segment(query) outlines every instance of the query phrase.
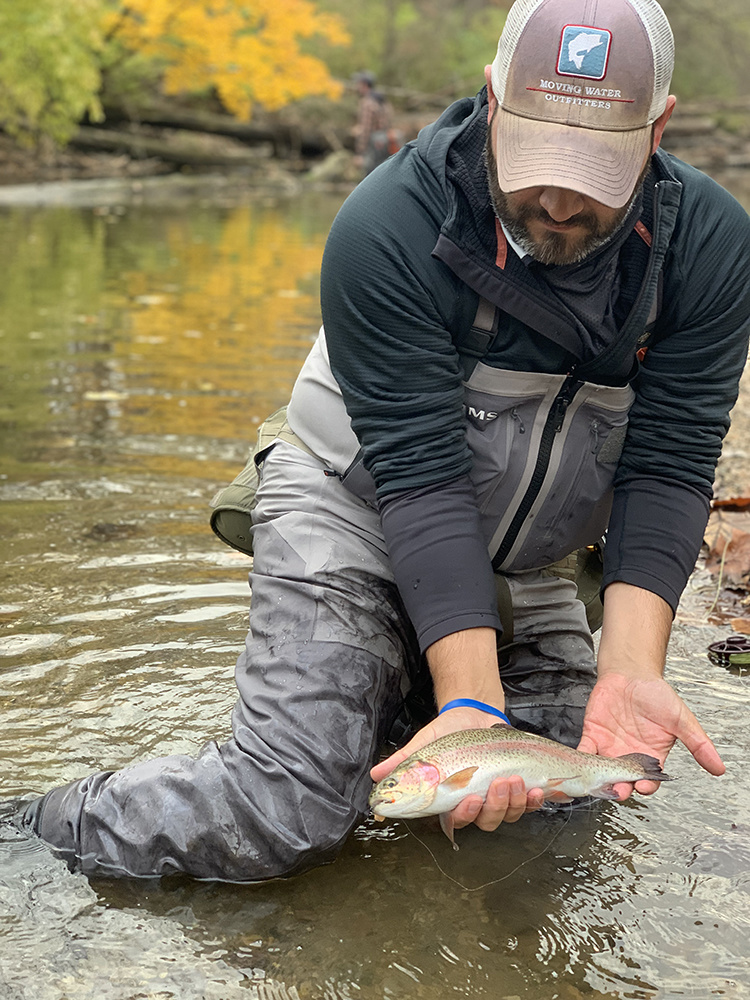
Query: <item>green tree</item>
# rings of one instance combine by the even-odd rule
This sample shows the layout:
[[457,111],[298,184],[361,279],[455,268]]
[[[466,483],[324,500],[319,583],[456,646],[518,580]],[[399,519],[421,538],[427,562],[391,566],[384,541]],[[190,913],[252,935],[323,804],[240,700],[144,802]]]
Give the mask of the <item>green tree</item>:
[[374,71],[384,86],[439,94],[447,100],[474,92],[482,86],[482,67],[493,59],[509,5],[495,0],[465,0],[461,4],[451,0],[382,0],[378,3],[353,5],[349,0],[319,0],[321,8],[340,14],[348,27],[353,40],[351,48],[331,55],[329,62],[333,71],[343,78],[364,67]]
[[[342,79],[363,68],[374,71],[384,86],[438,94],[447,100],[470,93],[482,85],[481,67],[494,57],[496,43],[512,0],[383,0],[355,5],[350,0],[318,0],[321,8],[340,14],[354,39],[350,49],[332,54],[328,64]],[[676,62],[673,87],[678,97],[689,100],[750,97],[750,77],[747,67],[750,44],[750,8],[747,0],[660,0],[674,31],[676,46]]]
[[23,141],[33,142],[44,134],[63,144],[71,137],[79,120],[87,113],[94,119],[101,115],[98,97],[101,59],[104,43],[102,31],[102,0],[5,0],[0,6],[0,125],[9,134]]
[[750,77],[747,66],[750,47],[750,11],[747,0],[660,0],[670,21],[675,38],[676,56],[673,90],[679,97],[690,100],[733,98],[750,96]]

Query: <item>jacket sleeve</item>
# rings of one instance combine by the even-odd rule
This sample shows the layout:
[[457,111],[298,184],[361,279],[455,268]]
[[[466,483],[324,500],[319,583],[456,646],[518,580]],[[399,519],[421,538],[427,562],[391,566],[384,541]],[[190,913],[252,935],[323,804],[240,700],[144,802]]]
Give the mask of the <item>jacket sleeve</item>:
[[750,319],[750,219],[738,203],[725,190],[697,171],[680,164],[683,198],[670,250],[665,261],[663,306],[655,334],[635,384],[636,398],[615,483],[615,495],[605,558],[604,587],[618,579],[660,594],[675,610],[700,549],[709,509],[716,466],[746,360]]
[[479,518],[473,485],[467,475],[454,481],[390,496],[381,505],[383,531],[391,558],[394,575],[407,611],[417,633],[421,652],[446,635],[468,628],[489,627],[501,631],[493,574],[480,529]]
[[[445,198],[427,170],[407,188],[393,159],[374,175],[365,179],[345,202],[331,229],[323,259],[321,275],[321,306],[331,366],[364,454],[364,463],[375,479],[378,497],[454,479],[470,469],[471,457],[465,435],[460,363],[451,335],[457,281],[446,266],[430,257],[440,226],[440,205]],[[420,199],[413,194],[419,183],[426,187]]]
[[[469,476],[471,454],[466,440],[461,366],[451,333],[458,296],[455,278],[446,266],[431,257],[445,211],[443,191],[412,149],[406,150],[361,184],[344,205],[331,230],[323,261],[321,288],[322,311],[331,365],[364,455],[364,463],[375,479],[385,537],[399,589],[423,648],[459,629],[488,625],[499,628],[492,571]],[[399,182],[402,170],[408,170],[414,182],[407,187]],[[397,162],[410,156],[410,165]]]

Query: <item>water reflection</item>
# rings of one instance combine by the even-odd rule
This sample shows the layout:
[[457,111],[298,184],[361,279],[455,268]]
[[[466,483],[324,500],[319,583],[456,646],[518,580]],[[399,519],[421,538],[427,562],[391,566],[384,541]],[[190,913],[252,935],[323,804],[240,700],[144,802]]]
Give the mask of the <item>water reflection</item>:
[[284,401],[318,326],[318,271],[323,242],[338,201],[312,198],[292,214],[280,206],[248,204],[221,211],[198,207],[192,211],[136,210],[105,218],[86,211],[12,212],[3,218],[3,247],[15,249],[6,259],[0,329],[11,363],[3,371],[1,425],[6,432],[4,463],[12,462],[12,478],[60,460],[107,466],[124,464],[147,473],[179,474],[213,458],[213,441],[246,441],[251,427]]
[[[0,535],[2,539],[0,626],[0,799],[33,794],[86,773],[158,754],[195,753],[206,739],[224,739],[234,695],[232,668],[245,634],[248,559],[221,546],[206,527],[207,500],[239,468],[258,421],[284,401],[319,325],[317,275],[323,243],[339,199],[311,197],[295,202],[137,209],[103,215],[87,210],[17,211],[0,216],[4,277],[0,307]],[[750,745],[739,706],[747,701],[747,679],[709,664],[704,647],[720,634],[695,613],[676,632],[670,659],[671,676],[716,739],[730,769],[726,780],[710,779],[680,750],[669,761],[679,780],[648,801],[530,819],[491,836],[463,830],[457,855],[431,823],[362,825],[335,864],[294,880],[253,886],[225,886],[182,880],[89,883],[70,873],[40,845],[22,841],[0,815],[0,996],[39,1000],[66,997],[291,998],[436,999],[454,995],[550,1000],[600,996],[621,998],[747,996],[750,870],[748,793]],[[737,413],[733,435],[742,431],[750,406]]]

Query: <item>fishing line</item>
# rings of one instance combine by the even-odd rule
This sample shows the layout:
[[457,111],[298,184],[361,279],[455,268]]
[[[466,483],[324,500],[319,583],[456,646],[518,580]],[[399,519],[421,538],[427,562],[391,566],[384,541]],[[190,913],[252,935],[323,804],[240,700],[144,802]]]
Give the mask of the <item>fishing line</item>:
[[465,891],[470,892],[478,891],[508,879],[522,867],[546,854],[569,823],[573,809],[569,809],[565,823],[555,833],[547,845],[538,853],[520,863],[504,876],[487,882],[475,887],[468,887],[444,870],[431,849],[410,827],[406,821],[402,820],[408,832],[427,850],[440,873]]

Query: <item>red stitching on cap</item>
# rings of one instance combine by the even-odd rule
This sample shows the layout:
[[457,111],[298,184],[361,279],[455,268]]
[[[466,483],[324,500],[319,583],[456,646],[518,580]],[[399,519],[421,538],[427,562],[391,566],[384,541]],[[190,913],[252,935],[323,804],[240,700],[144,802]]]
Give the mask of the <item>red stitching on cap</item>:
[[[635,99],[609,98],[590,98],[593,99],[603,101],[611,101],[621,103],[635,103]],[[531,91],[547,93],[558,93],[546,88],[527,87],[524,89]],[[584,95],[574,95],[583,99]]]

